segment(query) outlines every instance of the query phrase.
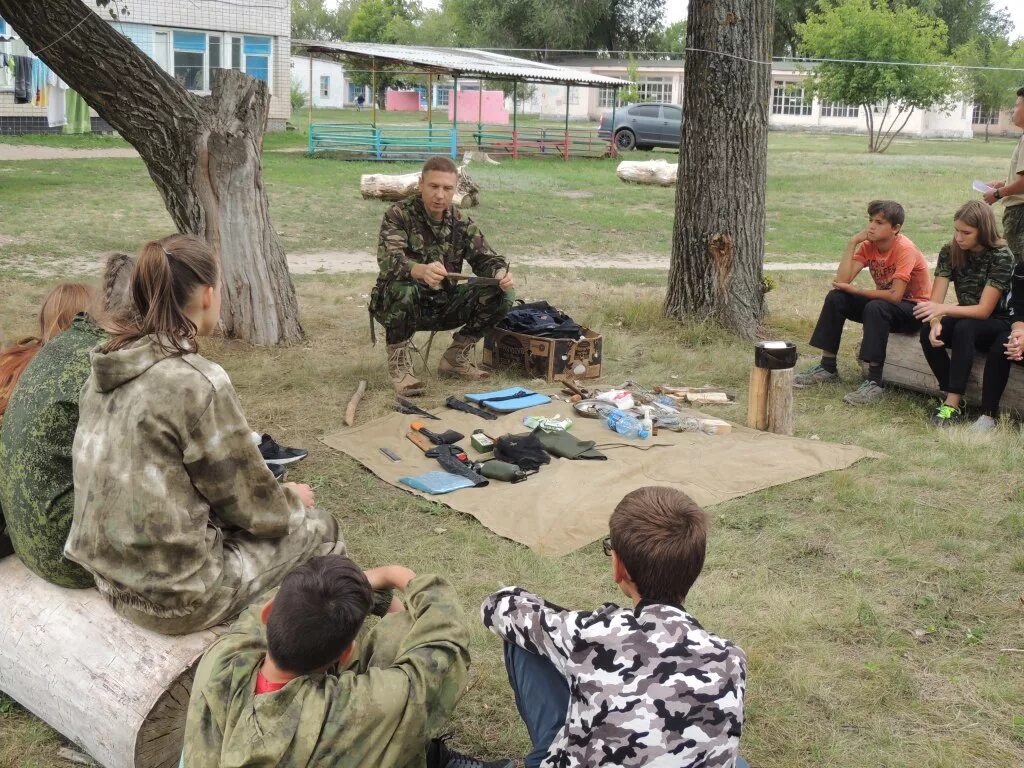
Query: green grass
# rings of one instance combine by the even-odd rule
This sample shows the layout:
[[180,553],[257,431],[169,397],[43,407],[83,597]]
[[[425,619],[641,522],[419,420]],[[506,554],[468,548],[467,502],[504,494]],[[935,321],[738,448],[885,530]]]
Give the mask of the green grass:
[[[830,768],[1012,766],[1024,761],[1024,652],[1024,616],[1020,601],[1024,556],[1024,435],[1010,422],[990,437],[929,429],[927,399],[899,391],[875,407],[853,409],[840,396],[858,383],[853,354],[860,334],[855,326],[846,335],[839,364],[846,384],[803,391],[796,396],[796,434],[878,450],[886,457],[714,506],[707,565],[687,605],[707,627],[737,642],[749,654],[748,689],[742,751],[756,768]],[[351,460],[324,447],[317,438],[340,427],[346,400],[360,377],[370,382],[359,421],[386,414],[389,402],[383,351],[368,344],[364,296],[372,280],[370,275],[313,275],[296,278],[307,342],[268,351],[214,339],[203,345],[205,354],[227,367],[253,426],[312,451],[290,478],[314,484],[321,504],[339,516],[353,555],[366,566],[395,561],[449,575],[471,617],[483,596],[501,584],[519,583],[563,605],[584,607],[619,598],[598,543],[561,558],[543,557],[490,533],[472,519],[386,486]],[[605,334],[605,386],[630,378],[645,383],[713,383],[745,393],[751,346],[709,326],[668,322],[660,315],[666,276],[660,271],[587,269],[587,256],[667,248],[672,195],[663,190],[626,187],[612,177],[613,164],[534,161],[478,169],[485,201],[476,214],[495,244],[511,253],[578,252],[581,268],[519,270],[523,296],[547,298]],[[882,159],[865,156],[861,138],[771,135],[768,216],[776,221],[768,243],[816,261],[830,258],[861,219],[859,209],[872,197],[896,196],[908,205],[910,235],[928,244],[922,210],[931,210],[935,247],[972,178],[998,177],[1013,146],[1009,143],[907,142]],[[0,337],[30,333],[36,308],[49,283],[7,263],[12,251],[26,264],[59,263],[67,279],[79,275],[99,248],[129,247],[168,228],[158,199],[137,162],[81,161],[54,163],[0,163],[0,233],[25,239],[0,247]],[[279,154],[266,157],[273,216],[290,250],[369,250],[375,239],[381,207],[359,201],[353,184],[367,167]],[[472,682],[452,725],[463,749],[487,756],[522,754],[528,744],[504,676],[498,640],[474,624]],[[829,275],[784,271],[769,299],[771,333],[798,341],[803,354]],[[58,737],[10,701],[0,698],[0,768],[26,765],[58,768]],[[430,377],[425,403],[438,403],[450,390]],[[741,401],[714,412],[742,423],[746,404]],[[594,188],[591,200],[560,198],[557,191]],[[625,211],[624,201],[651,204],[651,210]],[[610,512],[614,499],[594,501],[600,514]]]

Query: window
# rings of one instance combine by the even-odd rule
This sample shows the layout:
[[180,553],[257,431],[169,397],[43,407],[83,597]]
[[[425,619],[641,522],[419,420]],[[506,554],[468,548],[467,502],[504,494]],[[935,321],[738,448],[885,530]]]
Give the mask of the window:
[[436,102],[435,106],[442,107],[446,107],[449,105],[450,101],[451,88],[447,87],[439,87],[436,91]]
[[271,38],[250,36],[244,36],[243,51],[245,62],[244,71],[251,76],[269,83],[269,66],[271,50]]
[[323,98],[329,98],[330,94],[330,76],[324,75],[320,77],[320,96]]
[[214,71],[221,68],[221,37],[218,35],[211,35],[209,38],[209,72],[208,81],[212,89]]
[[646,77],[641,79],[638,85],[638,89],[641,101],[653,101],[672,102],[672,82],[670,78],[660,77]]
[[658,118],[660,115],[660,107],[656,105],[643,105],[630,108],[629,112],[630,116],[637,117]]
[[974,104],[972,114],[972,123],[982,125],[986,124],[995,125],[999,124],[1000,109],[988,110],[978,104]]
[[202,91],[206,90],[205,74],[207,41],[205,33],[174,31],[173,36],[173,58],[174,76],[185,88],[191,91]]
[[672,106],[664,106],[662,109],[662,113],[663,119],[670,121],[682,121],[682,110],[680,107]]
[[0,17],[0,36],[6,36],[9,32],[7,23]]
[[578,105],[580,102],[580,89],[571,87],[568,89],[569,103],[571,105]]
[[602,88],[599,93],[599,108],[612,108],[615,106],[616,92],[617,89],[609,88]]
[[772,114],[791,115],[810,115],[812,111],[811,101],[806,98],[804,89],[798,84],[781,81],[776,81],[773,85],[772,103],[771,110]]
[[231,53],[231,68],[237,70],[242,70],[242,37],[233,37],[231,42],[232,46]]
[[821,117],[855,118],[859,117],[859,106],[855,105],[850,105],[840,102],[832,102],[823,100],[821,103]]

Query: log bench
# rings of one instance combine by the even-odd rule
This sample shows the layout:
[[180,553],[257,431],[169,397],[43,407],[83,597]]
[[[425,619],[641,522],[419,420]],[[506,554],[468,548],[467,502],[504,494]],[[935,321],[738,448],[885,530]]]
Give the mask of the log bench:
[[4,586],[0,605],[0,690],[80,747],[105,768],[176,768],[180,759],[185,719],[195,667],[203,652],[217,636],[213,630],[170,638],[139,628],[117,615],[95,589],[66,589],[49,584],[28,570],[15,555],[0,560],[0,583]]
[[[883,382],[940,398],[940,391],[921,349],[919,336],[916,332],[912,334],[890,334],[883,373]],[[1008,383],[1000,404],[1001,411],[1013,414],[1018,418],[1024,415],[1024,366],[1012,365]],[[981,401],[981,387],[986,355],[977,352],[965,395],[969,407],[977,407]]]

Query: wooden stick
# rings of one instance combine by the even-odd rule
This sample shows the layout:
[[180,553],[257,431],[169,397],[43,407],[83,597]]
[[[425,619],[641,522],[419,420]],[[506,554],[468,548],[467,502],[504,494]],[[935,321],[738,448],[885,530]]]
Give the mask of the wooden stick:
[[768,431],[778,434],[787,435],[792,435],[794,430],[793,407],[793,382],[795,374],[795,368],[777,370],[771,370],[770,375],[767,410],[768,418]]
[[754,367],[751,371],[748,393],[747,427],[763,431],[767,429],[768,421],[767,409],[768,405],[768,391],[770,375],[770,370]]
[[351,427],[354,423],[357,408],[366,390],[366,381],[361,379],[354,394],[347,405],[344,418],[345,425]]

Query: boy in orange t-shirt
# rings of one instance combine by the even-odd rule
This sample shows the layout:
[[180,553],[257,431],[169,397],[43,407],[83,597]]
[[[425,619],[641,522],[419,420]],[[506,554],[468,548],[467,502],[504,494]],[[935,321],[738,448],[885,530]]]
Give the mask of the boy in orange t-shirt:
[[[846,395],[843,401],[856,405],[874,402],[885,395],[882,377],[889,333],[917,331],[921,324],[913,315],[914,304],[930,299],[931,284],[928,266],[921,252],[901,231],[905,218],[904,208],[898,202],[877,200],[868,204],[868,226],[850,239],[830,291],[827,295],[809,345],[822,350],[821,362],[795,377],[795,384],[799,387],[839,381],[836,359],[846,319],[861,323],[864,327],[860,358],[868,364],[868,377],[857,390]],[[874,290],[853,286],[854,278],[867,266],[875,285]]]

